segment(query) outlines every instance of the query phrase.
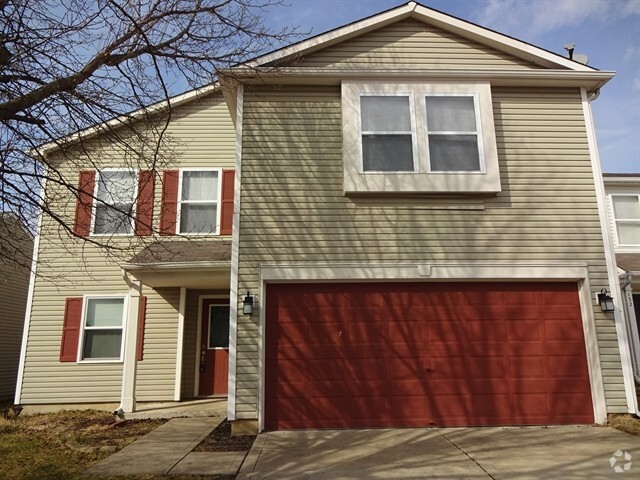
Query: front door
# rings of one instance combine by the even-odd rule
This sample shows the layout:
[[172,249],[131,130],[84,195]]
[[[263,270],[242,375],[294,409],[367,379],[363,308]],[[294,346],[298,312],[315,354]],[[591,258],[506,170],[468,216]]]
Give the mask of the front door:
[[228,375],[229,319],[230,311],[228,299],[204,299],[202,311],[201,350],[199,392],[200,396],[217,395],[226,395],[228,391]]

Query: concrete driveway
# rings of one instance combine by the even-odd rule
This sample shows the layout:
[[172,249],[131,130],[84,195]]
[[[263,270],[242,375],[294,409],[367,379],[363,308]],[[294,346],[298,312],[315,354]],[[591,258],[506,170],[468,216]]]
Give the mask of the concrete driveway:
[[[379,479],[555,479],[609,479],[640,478],[640,438],[611,428],[582,426],[557,427],[417,429],[343,430],[274,432],[259,435],[236,480],[287,479],[305,480],[326,479],[336,480]],[[619,451],[631,454],[631,465],[624,454],[613,455]],[[613,468],[617,466],[623,471],[618,474]]]

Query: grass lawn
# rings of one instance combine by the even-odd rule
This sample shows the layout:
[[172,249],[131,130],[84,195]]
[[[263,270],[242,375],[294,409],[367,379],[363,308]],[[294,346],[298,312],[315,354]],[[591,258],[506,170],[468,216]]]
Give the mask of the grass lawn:
[[0,480],[76,480],[83,479],[122,480],[126,479],[145,480],[210,480],[226,477],[212,476],[159,476],[149,475],[125,477],[88,477],[81,474],[89,467],[116,451],[124,447],[164,423],[164,420],[148,420],[128,421],[114,427],[114,416],[105,412],[87,411],[67,411],[45,415],[23,416],[13,419],[0,418]]
[[640,436],[640,419],[633,417],[628,414],[609,414],[608,419],[608,426],[618,429],[631,434]]

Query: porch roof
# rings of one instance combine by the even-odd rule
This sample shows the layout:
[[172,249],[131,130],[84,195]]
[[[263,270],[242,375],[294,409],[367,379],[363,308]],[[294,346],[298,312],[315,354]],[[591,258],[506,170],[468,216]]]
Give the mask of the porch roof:
[[152,287],[222,288],[229,288],[230,282],[231,242],[208,240],[196,240],[182,239],[180,240],[160,240],[150,244],[139,252],[127,262],[121,265],[124,271],[139,280],[142,284]]

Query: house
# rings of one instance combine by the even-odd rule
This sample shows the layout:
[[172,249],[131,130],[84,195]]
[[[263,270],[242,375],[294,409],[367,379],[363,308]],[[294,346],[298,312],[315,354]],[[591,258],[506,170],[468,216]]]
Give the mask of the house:
[[3,330],[3,334],[0,338],[0,401],[6,401],[14,397],[20,357],[20,350],[29,286],[31,260],[33,249],[33,237],[17,216],[9,212],[0,212],[0,270],[2,274],[0,281],[1,290],[0,297],[0,324]]
[[615,257],[621,290],[620,305],[624,311],[631,350],[631,354],[636,384],[640,384],[640,231],[640,174],[604,173],[603,177],[606,196],[606,211],[611,241],[615,250]]
[[[106,259],[95,246],[69,237],[62,252],[52,242],[60,231],[43,219],[38,255],[65,283],[36,278],[16,402],[33,409],[54,405],[87,404],[133,411],[137,402],[180,400],[211,394],[228,395],[228,416],[236,432],[266,429],[605,423],[608,413],[638,411],[623,310],[604,311],[596,294],[619,287],[606,227],[605,198],[589,102],[613,75],[411,2],[220,72],[220,84],[174,100],[179,115],[169,124],[169,133],[180,140],[174,164],[159,172],[129,169],[94,129],[78,136],[108,152],[99,171],[57,167],[79,183],[79,195],[59,207],[81,236],[108,235],[113,243],[133,250],[126,260]],[[136,222],[118,220],[114,204],[136,209]],[[51,162],[59,157],[55,147],[45,147]]]

